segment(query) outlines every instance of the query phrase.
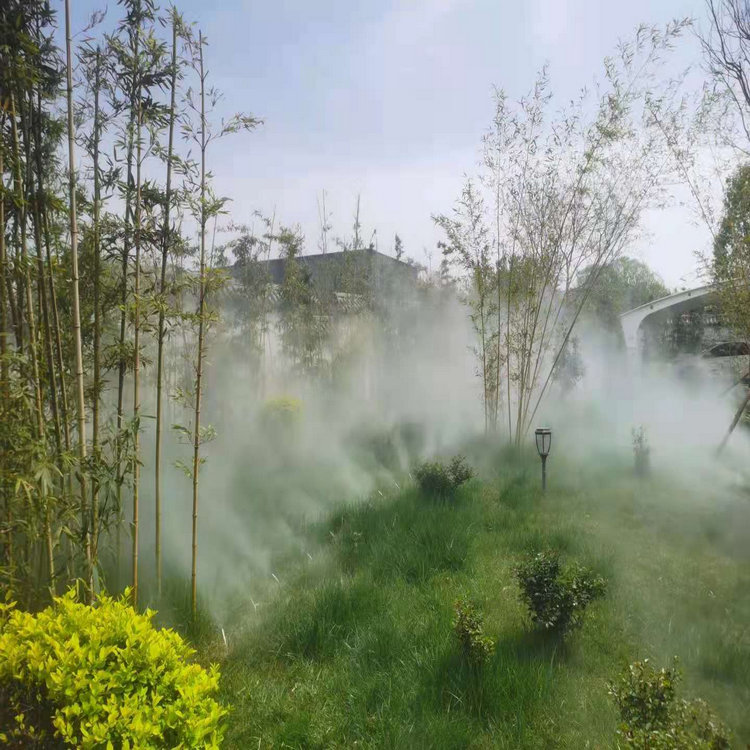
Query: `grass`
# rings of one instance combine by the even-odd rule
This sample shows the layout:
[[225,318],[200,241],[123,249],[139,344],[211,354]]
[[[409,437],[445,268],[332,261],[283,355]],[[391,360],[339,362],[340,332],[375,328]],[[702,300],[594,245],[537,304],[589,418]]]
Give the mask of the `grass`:
[[[560,458],[550,465],[551,489],[545,496],[539,492],[536,460],[487,454],[473,457],[484,475],[460,490],[455,502],[430,503],[414,489],[345,507],[308,531],[310,556],[290,557],[279,584],[271,581],[262,606],[243,608],[229,631],[229,650],[204,640],[204,655],[221,660],[223,698],[233,706],[226,748],[472,748],[613,747],[618,716],[607,695],[607,685],[629,661],[649,657],[661,665],[677,655],[685,676],[683,694],[705,698],[734,732],[739,747],[750,741],[750,572],[734,520],[747,512],[746,501],[702,496],[657,476],[638,482],[627,468],[598,467],[588,473]],[[608,578],[608,596],[588,610],[583,626],[564,642],[531,629],[511,569],[524,554],[551,547]],[[486,631],[498,642],[492,658],[480,670],[463,663],[452,631],[453,602],[460,597],[470,597],[484,614]]]

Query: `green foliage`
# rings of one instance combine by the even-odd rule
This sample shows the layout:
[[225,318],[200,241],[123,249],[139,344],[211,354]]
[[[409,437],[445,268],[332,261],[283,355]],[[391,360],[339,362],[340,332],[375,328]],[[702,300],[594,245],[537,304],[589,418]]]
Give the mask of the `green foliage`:
[[553,380],[560,388],[563,394],[570,392],[583,377],[585,373],[585,367],[580,350],[578,336],[571,336],[568,340],[562,347],[560,357],[553,371]]
[[[610,332],[621,338],[620,314],[651,301],[668,295],[669,291],[660,277],[641,261],[623,256],[597,269],[588,267],[579,272],[577,279],[577,290],[583,293],[590,287],[585,309]],[[597,271],[597,275],[592,277],[593,271]]]
[[534,622],[538,627],[564,635],[581,624],[584,612],[591,602],[603,596],[606,590],[606,582],[603,578],[576,564],[563,570],[556,552],[540,552],[516,567],[515,574],[520,586],[522,599],[528,608]]
[[711,268],[713,282],[717,287],[719,306],[724,321],[743,339],[750,339],[750,165],[746,164],[740,167],[735,175],[728,181],[724,203],[724,214],[719,231],[715,238]]
[[218,688],[218,670],[212,666],[208,671],[189,661],[194,651],[172,630],[157,630],[150,621],[154,613],[137,614],[127,602],[128,591],[120,601],[102,596],[95,608],[76,602],[73,590],[36,615],[17,610],[13,604],[0,606],[0,728],[0,740],[11,747],[139,748],[219,748],[224,733],[223,718],[226,712],[213,697]]
[[485,634],[482,615],[471,602],[462,599],[456,601],[454,605],[455,615],[453,622],[454,631],[460,647],[463,658],[470,664],[474,666],[480,666],[492,656],[495,648],[495,643],[493,639]]
[[[690,353],[694,354],[700,351],[702,345],[704,332],[703,317],[701,310],[693,310],[680,313],[669,319],[660,331],[657,340],[657,349],[655,353],[656,358],[673,359],[684,353]],[[649,339],[647,337],[647,354],[649,353],[650,345]]]
[[284,278],[279,291],[279,319],[277,325],[283,350],[291,366],[298,371],[307,375],[324,374],[326,367],[326,361],[324,355],[324,345],[328,336],[330,320],[326,310],[315,292],[309,272],[298,260],[303,250],[303,238],[296,229],[282,227],[274,238],[281,247],[281,254],[285,261],[284,270]]
[[456,488],[468,481],[474,476],[474,471],[471,466],[467,463],[465,457],[460,455],[456,455],[451,460],[448,468],[448,472],[454,487]]
[[453,457],[447,466],[439,461],[423,462],[414,469],[414,476],[420,489],[425,495],[440,499],[447,499],[454,496],[457,489],[463,484],[474,476],[473,470],[467,463],[463,456],[458,455]]
[[680,673],[676,667],[655,670],[647,659],[629,665],[617,682],[609,684],[609,693],[620,712],[621,723],[617,734],[627,747],[654,750],[670,750],[676,747],[699,750],[724,750],[730,747],[729,733],[702,700],[689,701],[676,699],[676,686],[680,678]]

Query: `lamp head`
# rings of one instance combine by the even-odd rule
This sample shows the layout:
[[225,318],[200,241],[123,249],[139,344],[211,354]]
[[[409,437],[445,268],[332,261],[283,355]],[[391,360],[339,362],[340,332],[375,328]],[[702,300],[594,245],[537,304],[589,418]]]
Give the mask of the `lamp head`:
[[552,436],[551,429],[547,428],[539,428],[535,430],[535,437],[537,450],[541,458],[546,458],[549,454],[551,446],[551,438]]

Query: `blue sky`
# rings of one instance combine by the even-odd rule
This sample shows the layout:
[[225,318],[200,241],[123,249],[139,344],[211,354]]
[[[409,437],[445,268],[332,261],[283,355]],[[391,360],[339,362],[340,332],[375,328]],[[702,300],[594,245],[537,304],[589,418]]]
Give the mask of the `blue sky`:
[[[557,94],[569,97],[601,71],[602,59],[641,22],[662,24],[673,18],[702,13],[702,0],[630,0],[624,3],[590,0],[396,0],[188,0],[177,7],[200,26],[209,40],[207,60],[214,84],[224,92],[226,109],[248,111],[266,120],[261,130],[216,143],[210,156],[218,193],[232,197],[232,218],[248,222],[254,209],[275,213],[284,224],[300,223],[307,239],[306,252],[315,252],[318,230],[317,196],[325,189],[336,233],[348,233],[357,195],[361,193],[361,217],[367,237],[377,227],[378,248],[389,253],[395,231],[402,236],[407,253],[421,261],[432,251],[432,264],[439,262],[435,246],[438,235],[429,216],[449,210],[466,173],[474,170],[480,138],[491,120],[493,84],[517,98],[532,86],[537,70],[547,61]],[[656,233],[634,252],[660,272],[670,286],[694,279],[694,251],[704,248],[705,232],[687,225],[684,213],[673,211],[651,223]],[[100,4],[89,0],[72,0],[76,27]],[[116,19],[120,9],[110,1],[109,16]]]

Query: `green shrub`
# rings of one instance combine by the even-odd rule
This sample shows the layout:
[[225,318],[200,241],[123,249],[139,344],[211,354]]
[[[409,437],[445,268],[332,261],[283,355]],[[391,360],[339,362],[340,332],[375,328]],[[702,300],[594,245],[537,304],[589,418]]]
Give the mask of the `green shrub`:
[[454,603],[455,614],[453,625],[463,658],[471,665],[479,666],[489,659],[494,651],[495,645],[493,639],[484,633],[483,618],[472,603],[465,600],[459,600]]
[[458,455],[453,457],[447,466],[437,461],[423,463],[417,466],[413,473],[420,489],[424,494],[441,499],[451,498],[459,487],[474,476],[473,470],[466,462],[466,458]]
[[298,398],[287,396],[281,396],[266,400],[263,404],[260,411],[260,419],[263,427],[274,432],[284,432],[292,430],[300,421],[302,416],[302,403]]
[[677,668],[655,670],[647,661],[631,663],[617,682],[609,685],[609,692],[620,712],[621,723],[617,734],[627,747],[654,750],[670,750],[677,747],[698,750],[728,750],[730,743],[728,732],[716,718],[706,704],[700,700],[689,701],[676,699],[676,686],[681,676]]
[[415,479],[421,491],[428,495],[444,498],[448,496],[453,490],[453,483],[447,468],[440,462],[435,461],[433,462],[424,462],[417,466],[414,471]]
[[581,624],[584,612],[591,602],[603,596],[606,590],[606,580],[581,566],[574,565],[563,570],[558,555],[553,552],[541,552],[517,566],[515,573],[521,589],[521,596],[528,609],[535,624],[543,629],[557,632],[563,635]]
[[474,474],[474,470],[466,461],[465,456],[457,455],[451,459],[448,470],[450,476],[454,487],[457,487],[473,478]]
[[77,603],[72,590],[36,615],[17,610],[13,604],[0,606],[0,744],[17,748],[122,748],[143,750],[169,748],[219,748],[223,735],[223,718],[226,712],[212,696],[217,692],[219,675],[215,666],[207,670],[188,661],[194,653],[173,630],[158,630],[150,623],[154,612],[136,613],[124,598],[117,600],[102,596],[95,607]]

